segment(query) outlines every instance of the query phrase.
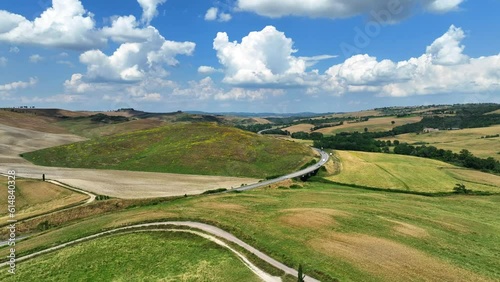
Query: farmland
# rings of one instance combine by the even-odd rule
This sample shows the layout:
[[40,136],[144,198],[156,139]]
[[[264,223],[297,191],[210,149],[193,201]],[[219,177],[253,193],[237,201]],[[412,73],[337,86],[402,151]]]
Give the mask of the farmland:
[[451,150],[456,153],[458,153],[463,149],[467,149],[475,155],[482,158],[494,157],[500,161],[500,137],[488,138],[480,138],[490,135],[500,134],[500,125],[494,125],[496,126],[487,127],[466,129],[434,132],[423,134],[416,134],[414,133],[398,135],[390,138],[380,138],[383,140],[397,140],[411,144],[423,144],[435,146],[440,149]]
[[[419,121],[423,118],[415,115],[414,117],[404,117],[400,118],[394,117],[379,117],[371,118],[367,121],[355,122],[344,122],[344,124],[339,126],[323,128],[315,131],[328,135],[329,134],[334,134],[342,132],[364,132],[365,128],[367,128],[369,132],[384,131],[390,130],[394,127],[410,123],[414,123]],[[394,121],[394,124],[391,123]]]
[[479,191],[500,192],[500,176],[494,175],[472,170],[461,169],[443,162],[416,157],[375,153],[344,151],[335,151],[340,163],[341,170],[336,174],[325,178],[340,183],[385,189],[405,190],[408,191],[432,193],[439,192],[451,192],[456,183],[463,183],[472,190]]

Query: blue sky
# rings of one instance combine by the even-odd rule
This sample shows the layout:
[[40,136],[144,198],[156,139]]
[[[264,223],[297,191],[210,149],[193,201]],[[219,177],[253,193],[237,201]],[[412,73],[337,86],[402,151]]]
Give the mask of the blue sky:
[[1,1],[0,6],[0,106],[7,107],[22,105],[79,110],[108,110],[124,107],[163,112],[181,110],[264,112],[323,112],[350,111],[387,106],[479,102],[500,102],[500,24],[497,13],[500,9],[500,0],[382,0],[378,1],[318,0],[216,0],[113,0],[107,1],[73,0]]

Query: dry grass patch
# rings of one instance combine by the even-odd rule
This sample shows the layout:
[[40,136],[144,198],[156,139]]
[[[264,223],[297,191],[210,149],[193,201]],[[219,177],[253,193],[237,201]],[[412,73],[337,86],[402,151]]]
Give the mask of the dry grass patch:
[[287,214],[279,217],[279,221],[284,224],[289,226],[301,228],[320,229],[333,226],[337,226],[339,224],[335,221],[335,217],[343,217],[350,216],[350,214],[346,212],[341,211],[332,209],[318,208],[299,208],[295,209],[286,209],[281,211]]
[[[47,182],[33,180],[17,179],[16,182],[16,219],[19,220],[25,218],[34,216],[80,203],[88,199],[87,195],[81,194],[58,186]],[[7,200],[3,201],[0,201],[0,220],[5,222],[8,218],[7,209]],[[0,198],[7,199],[8,192],[7,189],[0,189]],[[6,186],[6,178],[2,178],[2,185]]]
[[397,233],[413,237],[418,238],[428,237],[429,236],[428,232],[424,229],[414,225],[404,222],[393,220],[386,218],[382,217],[378,217],[394,224],[393,228]]
[[416,280],[423,281],[489,281],[482,277],[466,270],[461,269],[447,263],[408,246],[386,239],[366,235],[356,234],[348,234],[332,233],[327,238],[313,239],[309,243],[314,249],[328,256],[334,257],[346,260],[350,262],[369,274],[385,281],[412,281]]
[[234,212],[248,212],[247,208],[241,205],[229,203],[217,202],[203,202],[199,204],[200,207],[205,208],[211,210],[222,210]]

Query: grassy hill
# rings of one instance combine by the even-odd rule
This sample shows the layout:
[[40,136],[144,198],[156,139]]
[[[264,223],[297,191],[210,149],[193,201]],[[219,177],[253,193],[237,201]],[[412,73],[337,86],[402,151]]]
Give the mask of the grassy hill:
[[220,126],[214,123],[177,123],[156,128],[98,138],[83,142],[22,154],[26,159],[36,164],[47,166],[91,168],[180,173],[210,175],[241,176],[262,178],[267,176],[280,175],[293,171],[313,159],[313,151],[306,146],[288,141],[274,139],[230,127]]
[[[205,239],[195,235],[169,232],[152,232],[148,233],[122,234],[98,239],[69,247],[60,251],[44,255],[18,265],[16,275],[11,275],[5,270],[0,275],[0,280],[5,281],[255,281],[259,281],[258,277],[240,261],[238,257],[229,251]],[[112,251],[113,256],[105,255]]]
[[378,188],[403,190],[421,192],[451,192],[457,182],[465,184],[468,189],[479,191],[500,192],[500,177],[495,175],[472,170],[464,169],[439,161],[409,156],[375,153],[343,151],[335,151],[341,163],[340,173],[325,178],[336,182]]

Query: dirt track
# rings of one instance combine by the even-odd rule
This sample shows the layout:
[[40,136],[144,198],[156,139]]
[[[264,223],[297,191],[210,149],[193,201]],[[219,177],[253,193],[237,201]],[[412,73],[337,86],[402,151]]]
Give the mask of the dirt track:
[[[228,248],[239,256],[247,266],[251,268],[260,278],[267,282],[276,281],[280,281],[279,277],[273,277],[258,268],[237,251],[229,246],[217,238],[221,238],[243,248],[264,261],[290,275],[297,277],[298,273],[295,269],[291,268],[260,251],[236,237],[230,233],[215,226],[199,222],[185,221],[167,221],[163,222],[156,222],[139,224],[117,228],[92,235],[65,243],[40,251],[28,255],[17,259],[17,261],[23,261],[37,256],[43,254],[64,248],[73,244],[97,238],[104,235],[108,235],[119,232],[136,231],[155,231],[163,231],[186,232],[193,233],[215,242],[223,247]],[[144,228],[159,227],[168,228],[172,226],[177,227],[190,227],[204,232],[202,233],[197,231],[181,229],[163,229],[165,230],[146,229]],[[303,281],[310,282],[320,282],[309,276],[305,276]],[[8,266],[8,262],[0,263],[0,267]]]
[[122,198],[145,198],[175,196],[187,194],[198,194],[211,189],[238,187],[243,183],[253,183],[258,181],[257,179],[229,177],[174,174],[107,170],[63,168],[36,166],[18,156],[19,154],[44,148],[86,140],[76,135],[47,133],[12,127],[0,124],[0,172],[5,172],[12,169],[16,170],[17,176],[35,178],[41,178],[44,173],[48,179],[52,179],[98,194]]

